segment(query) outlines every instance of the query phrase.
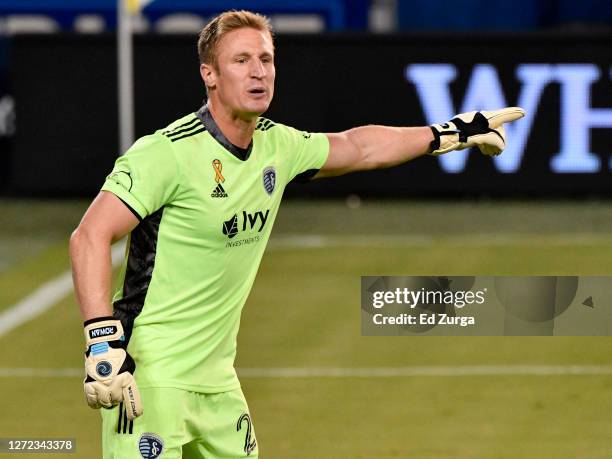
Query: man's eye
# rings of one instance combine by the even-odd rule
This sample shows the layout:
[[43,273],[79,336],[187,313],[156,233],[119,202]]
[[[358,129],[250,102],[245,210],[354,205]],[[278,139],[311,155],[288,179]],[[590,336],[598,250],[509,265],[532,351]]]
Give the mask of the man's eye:
[[247,61],[247,59],[245,58],[240,58],[236,59],[236,62],[241,63],[246,63]]

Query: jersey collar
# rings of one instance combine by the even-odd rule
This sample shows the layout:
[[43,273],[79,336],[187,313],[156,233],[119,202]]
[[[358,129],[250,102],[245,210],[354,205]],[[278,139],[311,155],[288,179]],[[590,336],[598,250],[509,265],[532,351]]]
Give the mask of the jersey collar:
[[249,157],[251,153],[253,144],[252,140],[247,148],[242,148],[235,145],[230,142],[221,131],[212,116],[208,108],[207,104],[204,104],[196,113],[197,117],[199,118],[206,129],[215,140],[219,143],[229,152],[237,158],[245,162]]

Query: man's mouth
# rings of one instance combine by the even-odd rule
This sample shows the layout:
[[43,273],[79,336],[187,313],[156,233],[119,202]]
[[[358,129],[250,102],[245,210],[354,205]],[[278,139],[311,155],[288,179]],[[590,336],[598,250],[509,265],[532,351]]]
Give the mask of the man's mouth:
[[248,93],[256,95],[262,94],[266,93],[265,88],[257,87],[256,88],[252,88],[247,91]]

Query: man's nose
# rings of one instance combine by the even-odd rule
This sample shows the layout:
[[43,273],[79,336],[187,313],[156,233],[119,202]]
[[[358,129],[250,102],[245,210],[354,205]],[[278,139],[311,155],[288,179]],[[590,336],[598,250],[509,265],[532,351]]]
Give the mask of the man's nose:
[[266,70],[262,62],[256,59],[255,58],[252,62],[251,69],[251,76],[255,78],[262,78],[266,76]]

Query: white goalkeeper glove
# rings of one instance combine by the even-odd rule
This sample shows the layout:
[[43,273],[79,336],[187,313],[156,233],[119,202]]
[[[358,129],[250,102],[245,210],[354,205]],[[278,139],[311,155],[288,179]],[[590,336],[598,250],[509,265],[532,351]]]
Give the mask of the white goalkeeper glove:
[[86,400],[91,408],[110,408],[122,402],[125,404],[128,419],[132,420],[144,412],[139,392],[133,376],[135,369],[135,362],[126,350],[126,344],[123,329],[120,321],[111,317],[100,317],[84,322],[84,329],[86,342],[85,363],[86,375],[84,385]]
[[505,132],[502,124],[520,119],[526,114],[521,107],[509,107],[492,111],[470,112],[457,115],[448,122],[441,125],[435,124],[430,126],[435,138],[431,145],[431,154],[436,156],[454,150],[460,150],[475,146],[485,155],[492,156],[500,154],[505,147]]

